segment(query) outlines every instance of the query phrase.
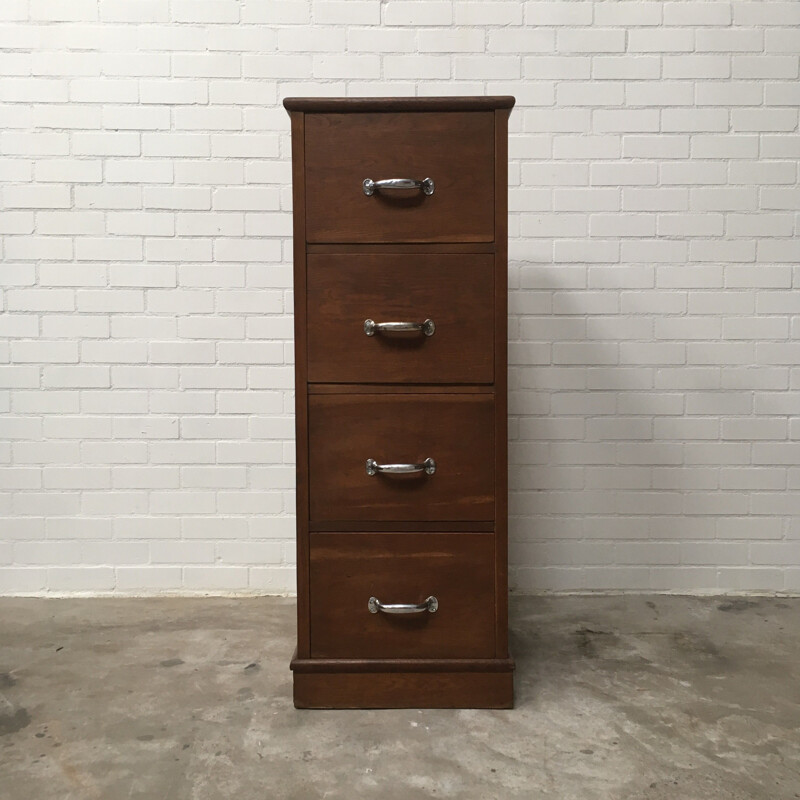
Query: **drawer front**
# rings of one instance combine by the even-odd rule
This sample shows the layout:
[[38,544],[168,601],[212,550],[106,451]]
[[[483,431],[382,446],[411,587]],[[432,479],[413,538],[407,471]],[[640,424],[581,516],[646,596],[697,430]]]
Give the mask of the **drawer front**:
[[[488,242],[494,239],[494,114],[485,112],[424,113],[307,114],[305,120],[305,169],[306,239],[311,243],[374,242]],[[376,181],[395,178],[433,179],[433,193],[428,195],[421,189],[378,189],[369,197],[363,190],[364,179]]]
[[[494,516],[494,402],[491,394],[373,394],[309,395],[309,469],[310,515],[311,521],[406,520],[432,521],[441,520],[492,520]],[[378,465],[397,464],[420,465],[433,458],[435,470],[432,475],[424,470],[408,474],[380,472],[369,475],[366,460],[373,459]]]
[[[389,382],[434,383],[492,383],[494,370],[493,299],[494,285],[493,256],[472,254],[432,254],[332,255],[310,254],[307,261],[308,380],[314,382],[367,383]],[[434,325],[423,330],[395,331],[378,328],[367,335],[364,321],[385,322],[410,322],[418,324],[431,320]]]
[[[495,654],[494,534],[488,533],[336,533],[320,533],[311,535],[310,560],[310,631],[311,657],[322,658],[492,658]],[[407,614],[371,613],[368,606],[371,596],[385,604],[422,604],[432,595],[438,602],[438,610]]]

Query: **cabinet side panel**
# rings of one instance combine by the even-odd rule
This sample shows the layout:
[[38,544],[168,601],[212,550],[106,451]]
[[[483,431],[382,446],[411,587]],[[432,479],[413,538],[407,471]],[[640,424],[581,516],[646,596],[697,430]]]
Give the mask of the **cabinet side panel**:
[[305,115],[300,112],[291,112],[291,121],[293,204],[293,264],[295,371],[296,486],[297,621],[298,641],[297,655],[306,659],[309,655],[308,587],[309,583],[308,478],[307,364],[306,321],[305,160]]
[[508,110],[495,110],[495,293],[495,502],[496,633],[496,658],[508,658],[508,446],[507,395],[508,267],[507,263],[508,211]]

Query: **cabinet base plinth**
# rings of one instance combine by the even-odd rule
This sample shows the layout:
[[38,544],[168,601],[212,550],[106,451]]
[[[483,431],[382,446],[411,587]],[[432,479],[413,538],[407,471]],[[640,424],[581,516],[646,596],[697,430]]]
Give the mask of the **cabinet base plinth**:
[[507,709],[513,707],[513,661],[509,659],[474,662],[451,662],[446,666],[419,662],[415,666],[376,662],[372,671],[369,662],[344,662],[338,669],[334,661],[317,662],[310,660],[293,660],[294,680],[294,706],[303,709],[450,708],[488,708]]

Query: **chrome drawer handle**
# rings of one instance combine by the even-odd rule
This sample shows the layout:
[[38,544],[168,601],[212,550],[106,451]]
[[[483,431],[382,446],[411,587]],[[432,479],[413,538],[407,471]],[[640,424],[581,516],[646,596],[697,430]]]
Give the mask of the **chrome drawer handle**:
[[429,596],[423,603],[417,604],[383,604],[374,596],[369,598],[368,605],[369,612],[375,614],[379,612],[390,614],[408,614],[421,613],[427,611],[434,614],[438,608],[438,599],[434,596]]
[[425,195],[429,196],[434,194],[435,186],[433,179],[427,178],[420,180],[401,178],[387,179],[375,181],[369,178],[363,180],[362,186],[364,194],[371,197],[377,189],[422,189]]
[[376,332],[422,332],[425,336],[430,337],[435,333],[436,327],[433,320],[427,318],[423,323],[407,322],[389,322],[377,323],[371,319],[364,320],[364,331],[367,336],[374,336]]
[[408,463],[378,464],[374,459],[370,458],[366,462],[366,472],[368,476],[373,476],[379,473],[404,474],[424,472],[429,475],[433,475],[436,471],[436,461],[432,458],[427,458],[423,463]]

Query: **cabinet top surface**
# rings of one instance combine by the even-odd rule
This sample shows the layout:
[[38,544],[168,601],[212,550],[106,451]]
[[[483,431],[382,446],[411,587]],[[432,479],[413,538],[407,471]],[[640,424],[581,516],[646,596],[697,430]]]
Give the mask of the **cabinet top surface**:
[[411,112],[485,111],[500,109],[511,109],[515,103],[514,96],[446,96],[439,97],[289,97],[284,99],[283,104],[288,111],[299,111],[311,113],[386,112],[406,111]]

